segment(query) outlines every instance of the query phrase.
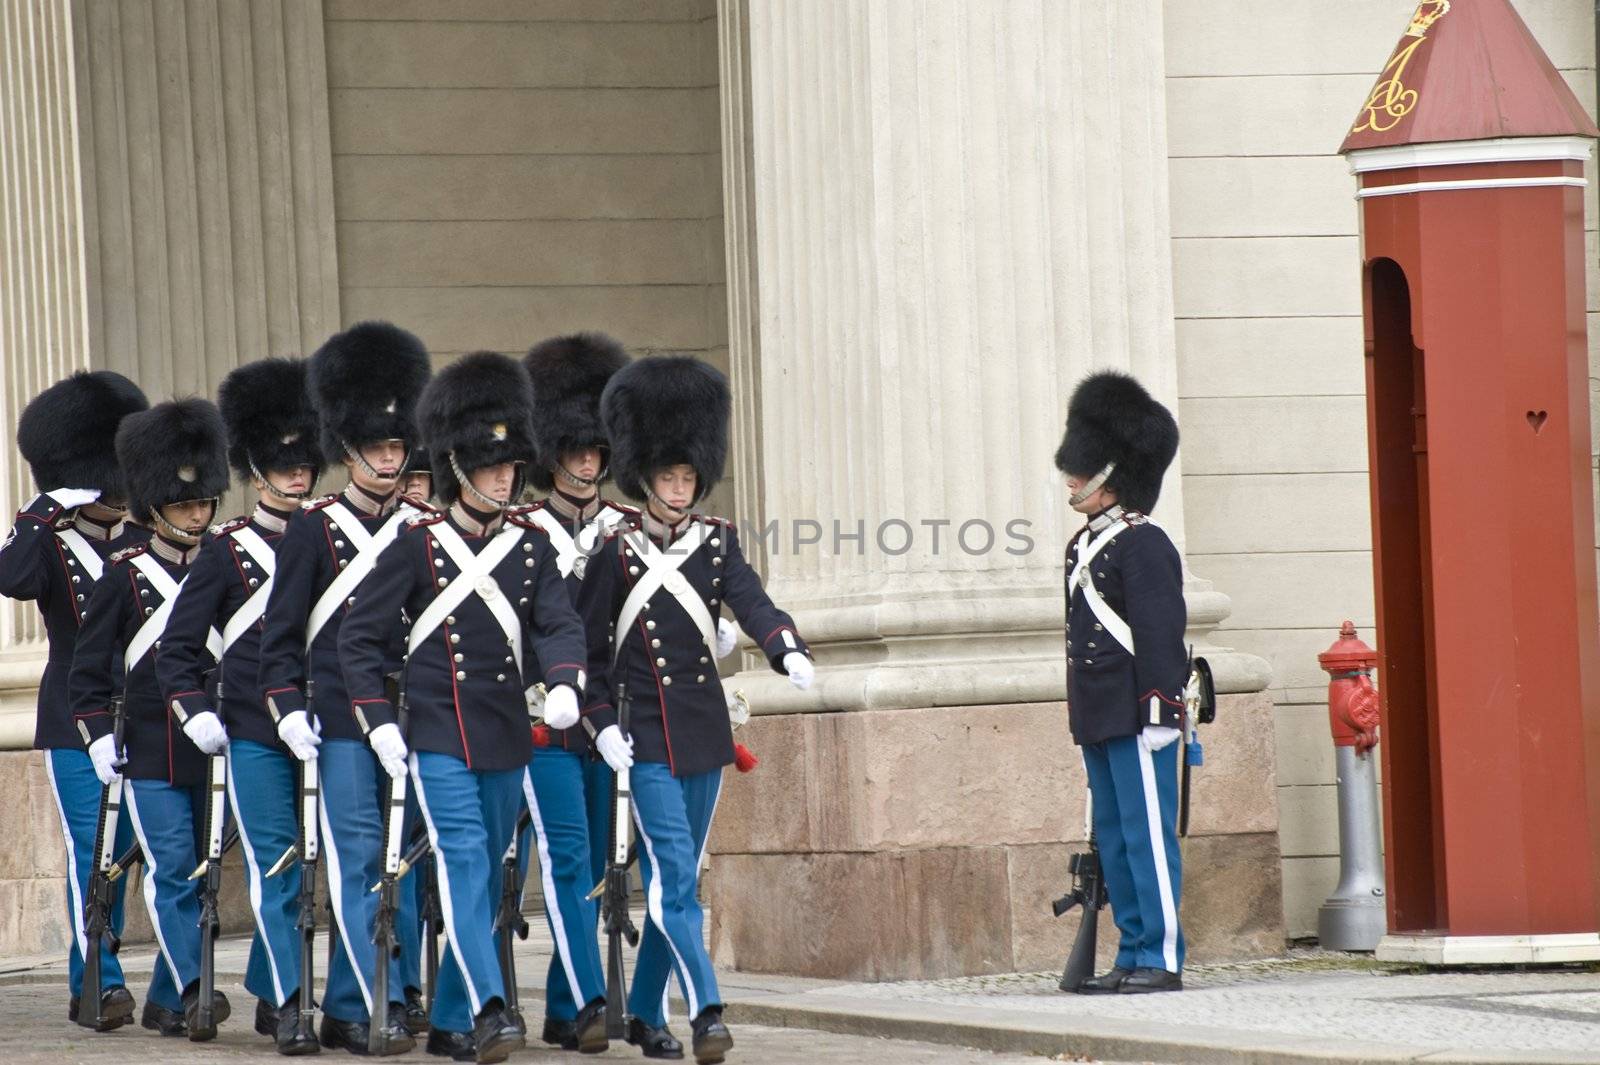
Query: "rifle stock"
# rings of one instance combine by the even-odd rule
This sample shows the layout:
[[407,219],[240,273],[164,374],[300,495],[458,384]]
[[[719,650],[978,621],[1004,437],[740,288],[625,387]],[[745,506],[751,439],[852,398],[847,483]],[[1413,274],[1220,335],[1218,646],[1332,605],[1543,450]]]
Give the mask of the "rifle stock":
[[514,826],[510,841],[502,859],[499,905],[493,926],[496,936],[505,994],[504,1004],[511,1019],[526,1031],[526,1025],[520,1009],[514,950],[515,939],[526,940],[529,934],[529,926],[520,909],[521,886],[518,867],[520,836],[531,823],[531,813],[525,809]]
[[1064,991],[1076,993],[1084,982],[1093,976],[1097,950],[1099,912],[1107,903],[1097,844],[1091,834],[1088,851],[1071,854],[1069,861],[1069,871],[1073,878],[1073,887],[1067,894],[1052,903],[1054,916],[1060,917],[1081,905],[1083,913],[1076,938],[1067,959],[1059,986]]
[[[629,893],[628,870],[631,823],[631,780],[629,770],[623,769],[614,774],[611,808],[611,848],[603,884],[602,919],[607,939],[606,1030],[609,1040],[626,1038],[629,1017],[625,1011],[626,981],[623,941],[637,946],[638,933],[631,920],[628,908]],[[617,685],[618,726],[625,738],[628,734],[629,700],[625,682]]]
[[[120,872],[114,874],[117,863],[113,861],[113,852],[120,816],[124,779],[120,774],[103,787],[95,840],[95,863],[86,893],[84,918],[85,936],[84,969],[78,1024],[99,1031],[107,1023],[101,1007],[105,989],[101,958],[102,945],[116,954],[121,944],[113,925],[112,914]],[[124,725],[123,697],[118,695],[112,701],[114,749],[120,759],[123,749]]]
[[[388,1010],[390,1000],[389,964],[399,953],[400,948],[395,929],[395,920],[398,910],[398,885],[403,861],[402,846],[408,778],[404,775],[389,779],[388,799],[383,820],[385,846],[383,874],[372,890],[379,895],[372,940],[376,949],[372,1004],[368,1030],[368,1052],[375,1057],[390,1053]],[[408,709],[405,688],[401,681],[396,694],[397,724],[403,736],[406,732]]]

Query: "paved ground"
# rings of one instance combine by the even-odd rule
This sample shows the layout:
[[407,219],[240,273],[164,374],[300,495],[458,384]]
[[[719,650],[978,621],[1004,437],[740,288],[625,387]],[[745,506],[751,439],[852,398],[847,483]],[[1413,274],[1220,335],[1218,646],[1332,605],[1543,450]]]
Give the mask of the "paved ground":
[[[1056,990],[1056,974],[1016,974],[930,982],[863,984],[727,973],[720,977],[740,1061],[775,1063],[829,1061],[1001,1063],[1041,1059],[1185,1062],[1492,1062],[1600,1062],[1600,971],[1591,966],[1541,970],[1428,972],[1348,955],[1304,951],[1264,962],[1190,968],[1185,993],[1137,998],[1068,996]],[[267,1056],[266,1044],[248,1029],[253,1003],[238,984],[248,942],[230,939],[219,946],[218,970],[237,1012],[210,1047],[162,1040],[138,1030],[97,1037],[65,1023],[62,963],[55,959],[14,959],[0,964],[0,1065],[14,1061],[144,1059],[166,1054],[184,1062]],[[518,968],[527,1015],[536,1019],[550,947],[540,921],[532,938],[518,949]],[[140,996],[153,959],[149,947],[129,947],[125,961],[136,996]],[[680,1003],[672,1023],[679,1036],[687,1034]],[[637,1051],[620,1045],[608,1056],[633,1058]],[[526,1060],[558,1057],[542,1049],[527,1051]]]

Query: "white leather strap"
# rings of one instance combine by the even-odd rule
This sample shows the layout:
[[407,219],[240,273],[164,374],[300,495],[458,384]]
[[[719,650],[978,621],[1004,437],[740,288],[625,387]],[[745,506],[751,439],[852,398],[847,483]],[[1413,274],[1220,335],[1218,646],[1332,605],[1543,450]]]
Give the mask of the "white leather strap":
[[493,571],[521,541],[526,533],[525,528],[509,523],[475,556],[455,529],[444,521],[429,527],[428,531],[459,569],[459,573],[423,610],[412,627],[408,639],[408,653],[413,653],[470,594],[476,593],[487,606],[507,638],[520,676],[523,656],[522,625],[516,611],[493,575]]
[[1106,632],[1119,642],[1130,654],[1134,654],[1134,639],[1130,626],[1108,606],[1093,580],[1092,562],[1118,534],[1128,528],[1126,520],[1119,520],[1108,527],[1089,542],[1081,553],[1069,577],[1068,586],[1073,595],[1081,591],[1095,616]]
[[[164,599],[151,615],[147,616],[125,649],[125,672],[130,674],[163,634],[182,583],[174,580],[168,572],[146,552],[130,558],[130,563],[142,573],[149,584]],[[207,650],[219,661],[222,651],[222,636],[213,626],[209,631],[206,643]]]
[[275,573],[275,554],[256,531],[245,525],[229,534],[263,572],[264,577],[254,591],[227,621],[222,631],[222,653],[226,654],[236,641],[260,620],[264,613]]
[[104,564],[102,559],[80,532],[73,528],[69,527],[57,530],[56,535],[68,549],[92,581],[98,581],[103,574]]
[[670,554],[661,551],[642,530],[632,529],[622,534],[622,538],[646,568],[646,572],[633,587],[624,601],[616,624],[612,658],[615,662],[638,615],[657,590],[664,588],[675,598],[699,629],[706,645],[714,650],[716,643],[715,626],[707,606],[680,571],[681,566],[702,546],[709,534],[709,525],[697,522],[684,536],[674,543]]
[[308,653],[323,628],[376,565],[377,557],[398,535],[405,521],[416,512],[413,508],[401,505],[375,533],[369,533],[356,516],[341,502],[337,501],[322,509],[334,526],[357,548],[357,553],[337,575],[314,605],[308,618],[305,646]]
[[581,553],[575,540],[561,521],[546,507],[540,507],[529,514],[529,519],[548,535],[557,552],[557,564],[559,573],[564,578],[571,574]]

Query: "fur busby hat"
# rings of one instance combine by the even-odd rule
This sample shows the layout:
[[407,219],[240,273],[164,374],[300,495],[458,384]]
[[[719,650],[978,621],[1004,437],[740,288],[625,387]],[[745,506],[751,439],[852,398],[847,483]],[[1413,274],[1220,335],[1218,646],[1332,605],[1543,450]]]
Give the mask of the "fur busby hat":
[[1172,413],[1131,376],[1111,370],[1091,374],[1078,385],[1070,401],[1064,438],[1055,456],[1055,465],[1065,474],[1091,478],[1112,463],[1115,467],[1105,482],[1125,507],[1147,514],[1157,503],[1164,473],[1177,453],[1179,430]]
[[160,403],[149,409],[126,416],[116,434],[115,450],[126,480],[130,515],[138,519],[147,519],[163,506],[184,501],[219,497],[229,484],[225,425],[216,405],[205,399],[191,398]]
[[531,380],[536,408],[535,437],[539,452],[537,461],[530,466],[529,478],[534,487],[547,493],[554,488],[553,470],[561,452],[586,447],[610,448],[599,414],[600,397],[610,377],[629,362],[620,343],[600,332],[587,332],[548,338],[530,349],[523,361]]
[[429,383],[417,407],[423,439],[432,459],[434,492],[446,506],[456,501],[463,491],[457,469],[464,473],[508,461],[530,463],[535,457],[531,388],[525,369],[518,361],[497,352],[478,352],[464,356],[439,372]]
[[727,455],[731,397],[727,376],[712,366],[690,356],[653,356],[633,361],[616,373],[605,387],[600,404],[602,422],[611,445],[612,472],[619,489],[632,500],[647,502],[650,477],[664,467],[686,462],[696,470],[698,499],[704,497],[722,477]]
[[321,447],[329,465],[338,465],[346,456],[346,445],[352,448],[382,440],[401,439],[411,446],[419,441],[414,407],[431,374],[428,354],[421,341],[411,333],[388,322],[368,320],[331,337],[310,357],[308,370],[311,397],[319,415]]
[[255,474],[301,466],[311,466],[314,480],[325,463],[318,442],[319,422],[307,388],[306,362],[298,358],[265,358],[236,368],[223,379],[218,392],[218,405],[228,431],[228,461],[240,478],[249,481]]
[[121,374],[109,371],[80,371],[48,387],[23,408],[17,427],[17,443],[20,454],[30,465],[39,492],[63,488],[96,489],[109,498],[123,498],[125,490],[115,451],[116,432],[124,416],[148,409],[149,403],[140,388]]

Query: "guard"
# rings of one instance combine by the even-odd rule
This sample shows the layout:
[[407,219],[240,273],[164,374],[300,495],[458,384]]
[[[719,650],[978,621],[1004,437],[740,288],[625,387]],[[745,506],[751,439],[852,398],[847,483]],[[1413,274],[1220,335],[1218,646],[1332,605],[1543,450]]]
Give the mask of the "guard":
[[1072,509],[1089,517],[1066,551],[1068,701],[1070,730],[1083,755],[1091,791],[1093,822],[1107,892],[1121,937],[1114,968],[1079,985],[1080,993],[1142,993],[1180,990],[1185,945],[1179,922],[1181,863],[1177,834],[1177,762],[1184,689],[1189,676],[1183,638],[1186,624],[1181,557],[1165,532],[1146,516],[1158,499],[1164,473],[1176,454],[1179,430],[1170,412],[1127,375],[1107,370],[1084,379],[1070,401],[1066,431],[1054,462],[1066,476]]
[[[227,743],[218,715],[208,710],[189,716],[162,700],[154,662],[179,586],[194,562],[228,479],[223,422],[215,406],[203,399],[184,399],[125,416],[116,434],[115,451],[126,481],[130,514],[151,522],[155,534],[148,541],[113,554],[87,605],[69,679],[73,714],[99,779],[108,786],[119,773],[126,776],[126,808],[144,855],[144,896],[160,951],[140,1023],[164,1035],[209,1040],[230,1011],[225,995],[214,993],[212,1028],[198,1024],[201,945],[199,896],[189,877],[197,864],[197,839],[206,811],[207,759]],[[208,653],[220,652],[220,635]]]
[[433,480],[431,459],[426,448],[419,446],[413,448],[403,476],[400,483],[399,494],[419,509],[431,509],[432,487]]
[[[148,408],[144,394],[128,379],[111,371],[79,372],[43,391],[24,408],[18,424],[17,445],[41,493],[19,511],[13,530],[0,548],[0,595],[37,602],[45,627],[50,651],[40,682],[34,748],[44,752],[44,764],[55,797],[67,851],[67,904],[72,935],[69,953],[69,1019],[77,1022],[87,944],[84,923],[86,893],[91,875],[101,789],[72,718],[66,682],[86,601],[110,554],[148,538],[148,531],[127,519],[123,481],[114,452],[115,433],[124,416]],[[102,1003],[100,1031],[115,1029],[132,1020],[134,1001],[126,987],[117,957],[107,945],[101,949]],[[112,916],[113,931],[120,936],[123,922],[123,881],[117,887]],[[131,826],[121,824],[114,850],[121,855],[132,840]]]
[[[413,409],[430,372],[428,354],[417,337],[387,322],[363,322],[329,339],[309,360],[307,380],[320,418],[320,446],[328,465],[343,464],[351,478],[344,492],[311,502],[290,524],[277,550],[277,567],[262,634],[258,684],[279,736],[300,761],[318,759],[321,790],[319,813],[338,943],[329,967],[319,1034],[323,1045],[366,1055],[370,1038],[369,1017],[388,1028],[381,1041],[395,1054],[415,1044],[407,1034],[425,1026],[420,996],[419,935],[413,892],[405,892],[400,921],[401,955],[390,974],[391,1004],[371,1003],[376,956],[372,938],[383,846],[380,834],[384,774],[349,699],[338,659],[338,634],[346,612],[361,599],[377,557],[418,510],[398,499],[397,485],[417,435]],[[400,669],[402,621],[397,611],[389,620],[389,672]]]
[[[276,550],[291,519],[312,490],[323,460],[317,445],[318,422],[307,391],[305,365],[300,359],[268,358],[231,371],[219,388],[219,406],[228,432],[228,461],[241,481],[252,486],[259,498],[251,514],[216,527],[182,585],[158,655],[157,672],[164,698],[180,718],[218,711],[229,735],[227,784],[244,857],[256,930],[245,978],[246,988],[258,998],[255,1030],[274,1039],[284,1055],[316,1053],[318,1042],[297,1033],[301,941],[295,930],[300,871],[297,864],[275,878],[264,874],[296,841],[297,762],[280,739],[257,686],[262,622],[276,567]],[[214,629],[222,634],[222,659],[212,687],[207,691],[208,634]]]
[[[600,406],[619,490],[646,506],[635,524],[616,531],[589,563],[579,603],[590,638],[586,720],[597,732],[596,746],[613,771],[632,766],[632,792],[648,915],[629,996],[630,1038],[649,1057],[673,1058],[683,1053],[666,1028],[664,1001],[669,971],[676,969],[692,1021],[693,1053],[701,1065],[720,1062],[732,1045],[714,973],[703,939],[703,915],[697,896],[699,871],[725,767],[736,760],[727,705],[713,657],[717,644],[716,618],[724,602],[773,667],[802,689],[812,684],[814,666],[790,616],[773,604],[740,549],[732,522],[690,512],[722,477],[726,457],[731,399],[725,375],[690,356],[656,356],[635,361],[611,377]],[[614,694],[624,683],[631,703],[628,736],[621,732]],[[614,643],[604,637],[614,623]]]
[[[386,769],[395,776],[409,771],[437,862],[449,951],[433,1008],[427,1050],[459,1060],[500,1062],[526,1041],[510,1011],[492,926],[501,858],[511,841],[522,804],[522,780],[531,755],[528,689],[537,678],[546,686],[545,713],[575,718],[584,677],[584,629],[570,602],[551,541],[531,520],[505,513],[521,491],[521,469],[534,456],[531,389],[524,368],[506,355],[484,352],[466,356],[443,370],[429,386],[418,409],[446,513],[416,519],[379,561],[372,580],[346,617],[338,645],[353,705]],[[398,708],[384,692],[386,649],[401,608],[412,621]],[[524,671],[525,645],[529,644],[542,672],[536,679]],[[399,708],[409,707],[409,735],[401,735]]]

